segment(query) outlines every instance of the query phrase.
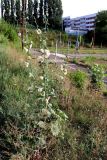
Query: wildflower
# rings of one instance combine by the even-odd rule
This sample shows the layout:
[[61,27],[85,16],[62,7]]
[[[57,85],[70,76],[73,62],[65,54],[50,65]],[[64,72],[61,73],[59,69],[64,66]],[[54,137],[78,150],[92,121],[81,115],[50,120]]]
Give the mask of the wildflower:
[[38,35],[42,34],[42,31],[39,29],[37,29],[36,32]]
[[27,54],[29,52],[29,48],[28,50],[25,46],[24,49]]
[[48,109],[42,109],[42,116],[45,116],[50,117],[51,115],[51,114]]
[[40,76],[40,79],[43,80],[45,78],[42,76]]
[[42,92],[43,90],[43,88],[41,86],[39,89],[38,87],[38,92]]
[[46,100],[46,105],[48,105],[50,98],[49,96]]
[[31,92],[33,92],[33,86],[32,84],[29,88],[28,86],[28,91]]
[[41,56],[39,56],[37,60],[39,60],[37,61],[43,63],[44,62],[44,58]]
[[18,32],[18,36],[21,37],[21,32]]
[[59,135],[60,131],[61,127],[60,129],[59,122],[57,121],[53,123],[51,123],[51,131],[53,135],[53,136],[57,137]]
[[45,50],[45,58],[49,58],[50,54],[50,51],[49,50]]
[[67,75],[67,69],[64,69],[64,75]]
[[61,65],[61,71],[63,71],[64,67],[63,69],[63,65]]
[[60,79],[63,80],[65,78],[62,76],[60,76]]
[[25,66],[28,68],[29,67],[29,63],[27,62],[25,62]]
[[29,73],[29,78],[30,78],[34,77],[32,73]]
[[31,60],[32,59],[31,56],[27,56],[29,57],[26,59]]
[[44,53],[44,49],[40,49],[40,52],[43,53]]
[[40,128],[45,129],[46,129],[46,123],[42,121],[41,122],[40,120],[38,124]]
[[29,49],[31,49],[33,44],[33,42],[31,41]]

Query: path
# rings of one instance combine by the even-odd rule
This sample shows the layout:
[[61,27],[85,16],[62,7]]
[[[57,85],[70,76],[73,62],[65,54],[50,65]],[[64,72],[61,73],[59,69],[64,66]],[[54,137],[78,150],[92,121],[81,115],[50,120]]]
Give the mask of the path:
[[[70,69],[75,70],[79,69],[84,71],[87,72],[89,71],[89,69],[85,67],[81,66],[77,64],[72,63],[68,63],[65,61],[67,57],[68,58],[73,58],[71,59],[76,58],[82,58],[92,56],[92,57],[103,58],[107,58],[107,54],[69,54],[66,56],[62,54],[56,53],[58,54],[54,53],[51,53],[50,57],[49,58],[49,62],[53,62],[52,63],[54,62],[58,64],[66,64],[66,66]],[[41,55],[42,55],[41,52],[37,51],[36,49],[32,49],[31,52],[32,56],[34,57],[32,58],[36,58]],[[107,85],[107,77],[106,78],[105,76],[104,81]]]

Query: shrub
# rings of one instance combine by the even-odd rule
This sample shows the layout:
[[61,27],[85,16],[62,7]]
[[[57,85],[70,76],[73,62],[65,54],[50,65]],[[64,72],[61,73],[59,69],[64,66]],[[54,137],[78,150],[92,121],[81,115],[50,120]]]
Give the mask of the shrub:
[[74,85],[78,88],[84,89],[82,88],[84,88],[86,84],[87,76],[85,72],[78,70],[72,73],[70,73],[70,78]]
[[104,75],[104,71],[102,67],[100,65],[96,64],[92,66],[91,71],[91,78],[92,84],[93,82],[96,86],[101,88],[104,83],[103,82]]
[[17,33],[15,29],[12,25],[9,24],[4,21],[0,21],[0,33],[2,33],[6,38],[7,36],[7,40],[8,38],[9,40],[14,42],[18,41],[18,38]]

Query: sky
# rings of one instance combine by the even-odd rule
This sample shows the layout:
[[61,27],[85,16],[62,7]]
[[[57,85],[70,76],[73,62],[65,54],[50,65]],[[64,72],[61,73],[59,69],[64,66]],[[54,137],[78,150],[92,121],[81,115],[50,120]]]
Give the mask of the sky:
[[91,14],[99,12],[97,11],[107,10],[107,0],[62,0],[63,10],[63,17],[70,16],[72,18],[73,18],[86,15]]

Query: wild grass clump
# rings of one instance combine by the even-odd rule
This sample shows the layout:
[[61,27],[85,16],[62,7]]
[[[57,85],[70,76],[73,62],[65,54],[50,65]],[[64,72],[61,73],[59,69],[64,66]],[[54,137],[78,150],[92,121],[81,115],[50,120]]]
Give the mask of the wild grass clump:
[[14,27],[6,22],[1,20],[0,23],[0,34],[2,34],[9,40],[13,42],[19,41],[18,40],[18,38],[17,33],[15,27]]
[[95,62],[96,58],[97,57],[89,56],[87,57],[86,57],[81,60],[82,62],[90,65],[94,62]]
[[82,89],[86,86],[88,78],[87,74],[85,72],[78,70],[77,71],[70,73],[69,77],[70,77],[72,83],[78,88]]
[[91,76],[92,82],[94,85],[96,87],[101,89],[104,85],[103,79],[105,75],[104,76],[104,71],[103,67],[97,64],[96,64],[92,66],[91,71]]
[[[105,100],[102,98],[96,93],[85,90],[84,94],[79,93],[71,84],[71,89],[70,87],[71,92],[69,100],[69,102],[66,101],[66,95],[65,97],[65,101],[63,96],[62,94],[63,102],[64,104],[61,105],[65,108],[66,112],[67,111],[69,119],[69,122],[67,123],[65,136],[64,140],[59,141],[59,143],[54,144],[50,150],[53,149],[53,152],[50,151],[50,157],[53,156],[53,160],[57,159],[64,160],[62,159],[73,160],[79,160],[84,159],[82,160],[88,159],[86,160],[95,159],[105,159],[107,158],[106,151],[107,151],[106,130],[107,123],[106,123],[107,107]],[[66,105],[67,104],[69,104],[69,106]]]
[[7,45],[8,41],[8,39],[2,34],[0,34],[0,44],[4,44]]

